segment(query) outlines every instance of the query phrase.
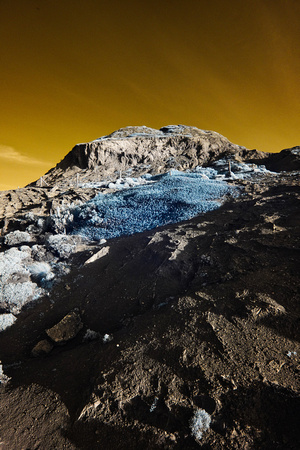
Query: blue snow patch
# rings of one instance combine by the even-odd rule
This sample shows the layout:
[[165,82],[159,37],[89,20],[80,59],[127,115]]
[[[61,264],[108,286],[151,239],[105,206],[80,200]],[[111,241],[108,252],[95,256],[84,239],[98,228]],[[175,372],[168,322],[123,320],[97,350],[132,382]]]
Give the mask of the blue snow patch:
[[129,235],[161,226],[186,220],[219,207],[225,195],[238,196],[238,189],[229,185],[225,182],[205,179],[198,173],[185,173],[173,170],[169,173],[148,178],[152,183],[122,190],[111,194],[100,194],[83,205],[74,208],[72,212],[74,219],[68,226],[67,233],[79,234],[93,240],[108,239],[124,235]]

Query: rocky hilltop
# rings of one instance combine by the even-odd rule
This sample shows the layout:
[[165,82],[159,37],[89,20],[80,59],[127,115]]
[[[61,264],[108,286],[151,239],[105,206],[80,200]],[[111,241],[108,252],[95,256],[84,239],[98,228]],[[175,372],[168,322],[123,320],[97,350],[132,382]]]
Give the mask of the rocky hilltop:
[[[128,127],[86,144],[79,144],[54,168],[40,180],[25,188],[0,193],[0,443],[4,450],[35,449],[174,449],[299,450],[300,385],[299,284],[300,271],[299,244],[300,233],[299,146],[274,155],[251,151],[233,144],[217,133],[181,126],[170,126],[157,130],[141,127]],[[149,222],[161,207],[162,212],[149,228],[134,227]],[[187,213],[196,207],[194,215],[179,216],[184,208]]]
[[193,169],[198,166],[207,165],[223,157],[228,157],[242,161],[249,161],[253,162],[268,157],[266,153],[248,150],[244,147],[233,144],[228,139],[216,132],[203,130],[193,127],[180,125],[174,126],[164,126],[159,130],[142,126],[122,128],[108,135],[90,142],[76,145],[57,166],[49,171],[44,178],[47,183],[60,183],[67,180],[74,183],[72,179],[76,173],[80,173],[83,180],[96,181],[109,176],[113,179],[126,171],[130,170],[131,175],[138,176],[147,172],[158,174],[174,168],[181,170]]

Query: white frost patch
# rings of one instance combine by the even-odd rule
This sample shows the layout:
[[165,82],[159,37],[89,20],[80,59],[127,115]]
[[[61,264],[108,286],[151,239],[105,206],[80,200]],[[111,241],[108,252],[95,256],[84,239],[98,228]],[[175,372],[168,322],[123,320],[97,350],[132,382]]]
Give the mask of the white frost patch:
[[18,313],[25,304],[40,297],[44,292],[44,290],[38,287],[36,283],[30,281],[30,272],[26,266],[31,262],[30,255],[27,251],[22,251],[16,248],[12,248],[0,254],[0,306],[11,313]]
[[211,418],[209,414],[203,409],[197,409],[194,414],[190,421],[190,425],[191,433],[195,439],[200,440],[202,437],[204,432],[208,430],[210,426],[211,420]]
[[108,334],[105,334],[103,338],[103,343],[107,343],[113,340],[113,336]]
[[7,328],[11,326],[16,321],[16,317],[13,314],[9,313],[7,314],[1,314],[0,317],[0,332],[5,330]]
[[213,163],[211,167],[196,167],[195,172],[202,175],[203,178],[212,180],[247,179],[251,178],[255,174],[261,174],[259,175],[268,174],[275,174],[266,169],[264,165],[257,166],[256,164],[247,163],[224,159],[220,159]]
[[20,248],[21,251],[24,252],[29,253],[27,254],[31,255],[31,249],[30,247],[26,245],[22,245]]
[[4,286],[2,290],[3,294],[2,301],[5,307],[9,309],[9,311],[15,314],[19,313],[22,307],[27,303],[40,297],[44,292],[43,288],[39,288],[35,283],[29,281],[21,283],[10,283]]
[[21,274],[27,275],[30,273],[26,270],[24,266],[24,262],[29,256],[28,252],[18,250],[17,248],[12,248],[0,254],[0,285],[8,280],[12,274],[20,273]]
[[119,190],[141,185],[148,184],[152,182],[144,176],[142,176],[137,178],[131,177],[122,177],[113,182],[110,181],[94,182],[83,183],[79,184],[79,187],[84,188],[102,188],[117,189]]
[[116,189],[120,190],[123,189],[127,189],[131,187],[141,186],[147,184],[152,183],[154,182],[144,177],[135,178],[127,177],[125,178],[120,178],[113,182],[108,183],[107,187],[110,189]]
[[4,384],[8,382],[10,379],[10,377],[9,377],[4,374],[2,364],[0,364],[0,384]]
[[297,356],[297,352],[295,351],[288,351],[287,354],[287,356],[291,358],[291,357],[296,356]]
[[54,277],[51,266],[48,263],[44,262],[36,262],[28,266],[28,269],[31,275],[39,279],[42,279],[48,281],[52,280]]
[[98,339],[100,335],[99,334],[99,333],[93,330],[87,329],[85,334],[83,338],[83,341],[89,341],[93,340]]

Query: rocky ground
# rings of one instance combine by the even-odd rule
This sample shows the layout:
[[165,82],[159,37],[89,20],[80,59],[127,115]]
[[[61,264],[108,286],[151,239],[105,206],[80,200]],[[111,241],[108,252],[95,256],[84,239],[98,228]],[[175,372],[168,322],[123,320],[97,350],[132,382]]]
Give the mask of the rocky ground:
[[[243,194],[237,198],[230,198],[218,209],[187,221],[100,243],[76,242],[76,251],[65,254],[50,246],[51,213],[64,201],[75,201],[94,196],[97,188],[39,188],[34,186],[2,194],[2,249],[29,247],[31,258],[35,255],[33,246],[47,249],[37,257],[43,262],[46,254],[61,269],[51,290],[37,284],[47,294],[21,308],[14,323],[0,334],[2,377],[0,412],[0,442],[3,449],[140,449],[229,449],[299,449],[300,388],[299,301],[299,257],[300,209],[299,168],[295,166],[295,154],[290,151],[282,155],[292,171],[254,176],[250,179],[228,181],[241,187]],[[17,234],[11,234],[18,242],[12,243],[6,236],[18,230],[29,233],[34,241],[25,243]],[[7,305],[2,303],[2,313],[8,314]],[[70,269],[63,271],[58,264],[65,264]],[[35,214],[44,220],[38,224]],[[38,204],[37,195],[45,199]],[[32,201],[24,201],[26,194]],[[34,215],[25,219],[29,211]]]

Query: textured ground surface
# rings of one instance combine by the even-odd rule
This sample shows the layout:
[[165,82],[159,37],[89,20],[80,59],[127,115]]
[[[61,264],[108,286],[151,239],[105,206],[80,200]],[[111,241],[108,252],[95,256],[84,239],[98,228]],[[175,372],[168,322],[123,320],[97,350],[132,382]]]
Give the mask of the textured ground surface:
[[[188,127],[164,127],[161,131],[129,126],[92,143],[76,146],[57,167],[46,175],[42,186],[33,185],[19,190],[0,193],[0,286],[1,290],[0,317],[4,331],[0,333],[0,447],[6,450],[33,449],[213,449],[299,449],[300,373],[299,242],[300,226],[299,148],[290,149],[273,156],[248,151],[231,143],[218,134]],[[229,180],[230,184],[243,190],[243,196],[227,199],[220,208],[179,223],[105,241],[91,242],[64,234],[70,205],[80,205],[98,194],[119,192],[128,181],[120,183],[120,171],[128,177],[162,173],[174,168],[182,170],[213,162],[221,157],[230,158],[232,169],[238,161],[261,160],[271,170],[288,170],[278,175],[255,173],[250,178]],[[30,298],[38,289],[41,296],[32,303]]]
[[[1,356],[6,375],[13,378],[1,393],[0,420],[2,447],[6,449],[31,448],[107,448],[111,449],[140,448],[201,448],[298,449],[299,386],[299,183],[298,174],[264,178],[256,182],[243,182],[246,192],[244,197],[230,201],[217,210],[189,221],[133,236],[114,239],[103,245],[110,249],[103,257],[87,265],[82,265],[91,255],[88,251],[74,255],[74,268],[51,293],[33,308],[24,309],[14,325],[1,334]],[[31,358],[31,349],[42,339],[48,338],[44,331],[57,323],[74,308],[78,308],[84,326],[74,339],[63,345],[56,345],[49,355]],[[198,407],[211,415],[211,426],[198,443],[192,436],[189,421]],[[87,329],[99,332],[100,338],[90,341],[83,339]],[[105,333],[114,338],[103,343]]]

